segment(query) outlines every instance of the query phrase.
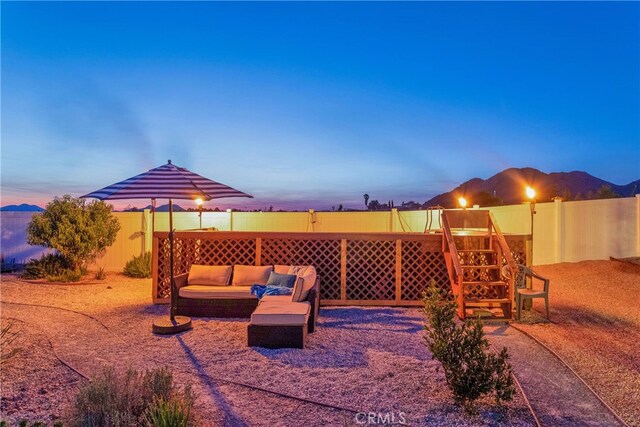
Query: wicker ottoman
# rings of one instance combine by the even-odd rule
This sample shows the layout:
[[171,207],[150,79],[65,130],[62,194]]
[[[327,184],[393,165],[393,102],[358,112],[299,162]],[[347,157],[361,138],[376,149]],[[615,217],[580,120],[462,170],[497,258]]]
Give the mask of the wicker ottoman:
[[248,346],[253,346],[269,348],[304,348],[307,332],[309,315],[311,310],[310,304],[306,302],[288,302],[260,303],[251,316],[251,321],[248,327]]

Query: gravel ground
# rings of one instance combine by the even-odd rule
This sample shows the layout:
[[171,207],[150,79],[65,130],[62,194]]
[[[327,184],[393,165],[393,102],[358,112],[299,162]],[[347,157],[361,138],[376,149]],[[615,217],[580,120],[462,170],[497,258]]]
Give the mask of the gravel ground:
[[[422,317],[420,310],[399,308],[322,308],[317,333],[309,335],[305,350],[284,349],[278,350],[255,349],[246,347],[246,320],[194,319],[194,329],[178,336],[158,337],[150,333],[152,320],[167,315],[168,307],[151,305],[150,281],[131,279],[112,274],[104,283],[79,285],[50,285],[19,282],[10,276],[2,276],[2,321],[13,317],[24,322],[23,345],[39,353],[27,362],[17,358],[9,362],[0,374],[2,384],[2,418],[14,422],[22,418],[48,420],[65,415],[82,378],[56,361],[53,351],[84,375],[94,375],[102,366],[111,365],[124,370],[128,365],[138,369],[170,365],[179,384],[192,383],[198,396],[199,425],[295,426],[304,425],[357,425],[355,415],[359,412],[375,412],[406,419],[409,425],[511,426],[532,425],[533,421],[521,396],[501,408],[494,408],[489,398],[480,402],[478,415],[465,417],[453,403],[442,373],[423,344]],[[276,392],[343,408],[335,409],[280,396]],[[46,372],[46,375],[26,376],[23,367],[32,363],[34,372]],[[275,393],[260,391],[235,383],[255,386]],[[45,305],[59,308],[47,308],[32,305]],[[40,395],[40,388],[48,391]]]
[[551,279],[550,288],[551,323],[541,322],[544,305],[542,300],[534,300],[534,310],[517,326],[534,336],[557,353],[631,426],[640,426],[640,356],[640,266],[614,261],[586,261],[577,263],[565,263],[535,267],[536,272]]
[[[37,328],[14,319],[8,319],[14,326],[19,335],[11,346],[20,350],[2,366],[0,373],[1,390],[0,411],[2,418],[16,422],[24,418],[33,420],[37,419],[51,423],[61,418],[64,413],[59,409],[67,405],[68,397],[76,394],[84,379],[59,361],[54,355],[51,343],[45,334]],[[7,319],[2,317],[3,324]]]

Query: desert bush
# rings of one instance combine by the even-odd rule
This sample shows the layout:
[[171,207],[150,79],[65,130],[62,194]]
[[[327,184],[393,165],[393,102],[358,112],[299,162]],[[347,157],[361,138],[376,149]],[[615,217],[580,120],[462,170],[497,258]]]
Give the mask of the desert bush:
[[151,252],[147,252],[143,254],[138,256],[134,256],[131,260],[127,262],[124,268],[123,273],[128,276],[138,278],[150,278],[152,275],[152,257]]
[[66,195],[61,198],[56,197],[53,201],[47,204],[45,211],[34,215],[27,229],[28,243],[32,245],[39,245],[55,249],[71,262],[74,270],[80,270],[87,262],[92,260],[114,242],[120,226],[117,219],[111,212],[111,206],[101,201],[93,201],[89,203],[82,199]]
[[105,280],[106,278],[106,273],[104,269],[104,267],[99,267],[95,275],[95,279],[100,280]]
[[72,413],[72,425],[88,427],[144,425],[148,423],[147,417],[156,415],[170,419],[178,420],[184,419],[163,407],[158,409],[159,402],[170,402],[172,406],[181,409],[189,422],[194,399],[191,389],[188,385],[181,391],[174,385],[171,372],[165,368],[150,370],[142,374],[129,368],[123,375],[118,375],[113,368],[108,368],[79,391]]
[[72,269],[73,265],[69,260],[60,254],[45,254],[39,259],[31,259],[26,265],[22,277],[28,279],[37,279],[44,278],[48,275],[60,275],[66,270]]
[[455,320],[457,304],[446,292],[438,288],[433,280],[424,297],[425,306],[424,311],[429,322],[424,326],[427,332],[426,343],[434,358],[440,362],[443,368],[447,384],[451,391],[456,402],[469,412],[473,412],[475,401],[484,395],[493,394],[498,404],[512,399],[515,389],[511,373],[512,369],[508,362],[508,353],[505,347],[497,354],[491,352],[489,342],[484,336],[482,322],[478,319],[460,323]]
[[146,425],[149,427],[187,427],[192,425],[191,414],[191,405],[187,404],[184,400],[176,399],[172,399],[168,401],[161,399],[156,399],[150,406],[147,411],[145,417]]
[[50,274],[45,276],[46,280],[50,282],[75,282],[79,281],[82,277],[83,273],[81,270],[67,269],[58,274]]
[[0,329],[0,364],[4,364],[13,358],[20,350],[13,346],[14,341],[19,337],[20,331],[16,327],[15,321],[6,321]]

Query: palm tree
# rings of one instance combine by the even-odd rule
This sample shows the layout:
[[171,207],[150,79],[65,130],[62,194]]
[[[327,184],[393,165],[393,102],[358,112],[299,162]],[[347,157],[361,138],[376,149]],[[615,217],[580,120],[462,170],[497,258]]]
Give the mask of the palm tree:
[[368,202],[370,197],[369,195],[365,193],[363,196],[364,198],[365,205],[368,209]]

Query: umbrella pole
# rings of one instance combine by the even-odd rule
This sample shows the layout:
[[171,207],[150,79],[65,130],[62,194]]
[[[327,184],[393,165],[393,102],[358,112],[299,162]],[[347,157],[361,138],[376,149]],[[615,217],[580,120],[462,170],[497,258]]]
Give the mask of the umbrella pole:
[[174,240],[173,219],[172,221],[173,213],[173,208],[172,199],[169,199],[169,232],[170,254],[170,281],[171,287],[171,306],[170,315],[172,323],[175,319],[176,303],[176,289],[174,277]]
[[169,225],[170,269],[170,278],[171,298],[170,317],[169,322],[163,321],[155,321],[152,329],[155,334],[173,334],[185,331],[191,329],[192,327],[191,319],[189,317],[176,315],[177,307],[177,295],[178,291],[175,283],[174,274],[174,245],[173,214],[173,208],[172,199],[169,199]]

